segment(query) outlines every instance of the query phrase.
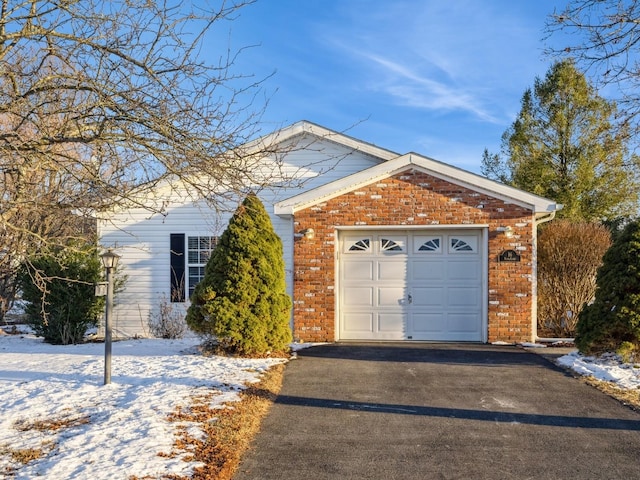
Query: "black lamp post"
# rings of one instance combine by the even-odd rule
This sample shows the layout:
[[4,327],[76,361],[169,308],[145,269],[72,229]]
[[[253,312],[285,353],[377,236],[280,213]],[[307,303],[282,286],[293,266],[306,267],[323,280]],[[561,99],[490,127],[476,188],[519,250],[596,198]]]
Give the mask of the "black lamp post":
[[111,355],[112,329],[111,320],[113,305],[114,283],[113,275],[114,271],[117,266],[120,256],[114,253],[112,249],[108,249],[106,252],[100,255],[102,263],[106,271],[107,289],[105,313],[105,356],[104,379],[104,385],[111,384]]

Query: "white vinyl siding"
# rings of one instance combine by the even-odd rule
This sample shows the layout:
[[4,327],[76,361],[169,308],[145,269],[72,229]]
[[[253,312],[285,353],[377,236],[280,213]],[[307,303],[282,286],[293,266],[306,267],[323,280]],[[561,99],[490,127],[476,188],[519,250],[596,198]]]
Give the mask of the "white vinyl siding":
[[[204,201],[195,201],[189,197],[188,192],[176,192],[163,195],[159,191],[154,201],[158,205],[164,205],[164,214],[151,214],[147,209],[135,208],[113,213],[98,222],[100,243],[104,248],[113,247],[121,257],[119,274],[127,277],[124,289],[116,295],[114,313],[114,331],[117,336],[145,336],[149,334],[147,326],[150,312],[157,310],[159,303],[170,296],[170,233],[184,233],[186,238],[200,236],[219,236],[225,229],[235,207],[231,204],[227,212],[213,212]],[[258,194],[270,215],[275,230],[282,240],[288,290],[292,295],[294,226],[291,218],[274,215],[274,203],[372,166],[382,160],[324,139],[301,137],[297,145],[306,145],[307,151],[291,150],[284,159],[278,159],[275,169],[282,172],[288,181],[280,183],[274,189],[261,189]],[[189,265],[187,261],[185,277],[189,277]],[[188,299],[183,305],[188,306]]]

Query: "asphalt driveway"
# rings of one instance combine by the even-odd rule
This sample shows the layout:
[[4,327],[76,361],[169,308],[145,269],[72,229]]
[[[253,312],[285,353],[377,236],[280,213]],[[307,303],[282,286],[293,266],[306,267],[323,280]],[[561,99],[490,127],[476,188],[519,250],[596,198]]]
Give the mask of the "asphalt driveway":
[[282,389],[251,449],[245,456],[233,480],[308,479],[599,479],[640,478],[640,415],[566,373],[541,356],[518,348],[486,345],[413,343],[409,344],[337,344],[314,347],[299,352],[299,357],[287,366]]

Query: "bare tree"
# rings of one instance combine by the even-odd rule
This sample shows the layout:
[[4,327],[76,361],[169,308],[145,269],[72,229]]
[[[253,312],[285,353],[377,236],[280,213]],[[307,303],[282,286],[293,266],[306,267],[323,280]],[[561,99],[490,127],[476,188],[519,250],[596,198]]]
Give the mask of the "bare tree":
[[[228,45],[211,45],[214,27],[233,20],[239,9],[254,0],[218,1],[213,5],[203,1],[93,0],[1,0],[0,11],[0,279],[4,279],[29,252],[67,243],[69,239],[85,234],[86,220],[106,208],[133,204],[160,211],[163,207],[143,201],[147,192],[161,183],[171,186],[177,179],[215,204],[211,191],[240,191],[245,185],[257,183],[253,157],[238,149],[255,134],[263,107],[256,99],[261,92],[261,81],[234,72],[235,54]],[[221,52],[214,63],[202,58],[202,50]],[[12,288],[10,280],[0,294],[9,306]]]
[[572,57],[585,72],[595,81],[600,89],[607,85],[615,85],[619,90],[619,102],[620,112],[631,122],[638,126],[637,118],[640,111],[640,47],[640,0],[569,0],[565,8],[550,15],[546,28],[549,37],[560,32],[566,34],[553,43],[559,46],[549,47],[547,53]]

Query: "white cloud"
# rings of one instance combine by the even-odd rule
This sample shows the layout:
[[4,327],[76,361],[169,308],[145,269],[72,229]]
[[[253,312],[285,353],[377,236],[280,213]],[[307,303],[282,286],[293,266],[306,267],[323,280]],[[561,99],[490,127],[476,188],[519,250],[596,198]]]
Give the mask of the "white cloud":
[[446,2],[439,0],[408,0],[399,2],[349,2],[338,13],[340,17],[331,23],[324,22],[317,29],[324,45],[332,49],[337,57],[346,57],[347,69],[362,69],[357,75],[366,80],[363,86],[378,94],[385,94],[395,104],[444,113],[459,112],[490,123],[504,123],[510,119],[524,89],[532,84],[541,67],[541,63],[536,61],[540,57],[543,16],[532,22],[516,8],[505,10],[495,3],[459,0]]
[[483,107],[482,103],[473,93],[462,87],[435,80],[428,75],[422,75],[409,67],[379,56],[366,53],[360,53],[361,57],[368,59],[382,69],[385,80],[380,79],[376,88],[386,92],[403,104],[412,107],[433,110],[450,111],[457,110],[466,111],[486,121],[496,122],[494,117]]

